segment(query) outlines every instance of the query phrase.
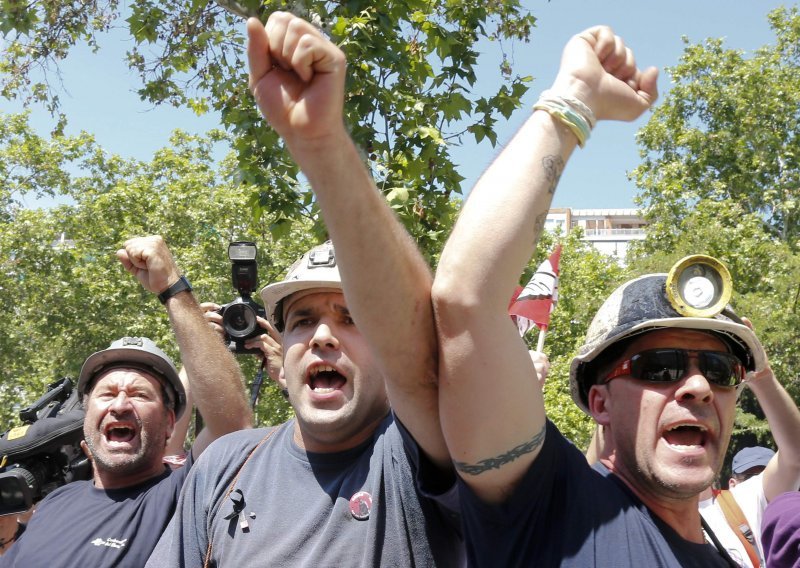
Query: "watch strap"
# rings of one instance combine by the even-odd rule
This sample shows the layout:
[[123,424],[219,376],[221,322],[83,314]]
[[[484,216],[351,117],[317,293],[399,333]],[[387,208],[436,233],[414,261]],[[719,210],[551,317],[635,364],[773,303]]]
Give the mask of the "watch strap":
[[186,291],[192,291],[193,289],[190,283],[186,277],[182,275],[178,280],[158,295],[158,298],[162,304],[166,304],[169,299],[181,292]]

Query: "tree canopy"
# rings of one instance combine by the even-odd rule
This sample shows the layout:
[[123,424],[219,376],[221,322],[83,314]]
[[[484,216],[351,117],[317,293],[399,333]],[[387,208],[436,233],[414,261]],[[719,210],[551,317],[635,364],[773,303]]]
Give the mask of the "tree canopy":
[[[168,147],[161,149],[149,163],[106,155],[89,136],[42,138],[30,129],[24,115],[0,115],[0,195],[6,205],[0,223],[0,305],[6,314],[5,333],[0,335],[0,421],[8,424],[16,408],[39,398],[49,383],[62,376],[76,377],[85,357],[125,334],[151,337],[180,364],[177,348],[164,308],[124,270],[113,254],[130,237],[152,234],[163,234],[180,267],[192,281],[199,300],[224,304],[238,295],[231,282],[227,246],[232,240],[254,240],[258,247],[259,278],[262,285],[282,277],[287,266],[315,242],[307,223],[298,225],[281,242],[273,239],[268,228],[274,217],[268,213],[256,220],[246,205],[247,188],[228,182],[235,161],[214,162],[210,148],[223,133],[215,132],[206,137],[189,136],[176,130]],[[57,186],[74,202],[48,209],[22,208],[12,199],[11,192],[30,194],[52,191]],[[275,423],[288,415],[290,409],[274,390],[262,403],[260,419]],[[247,379],[252,379],[256,370],[255,357],[241,356]]]
[[735,204],[745,214],[757,214],[768,233],[787,243],[794,250],[800,249],[800,138],[800,15],[795,7],[772,11],[768,17],[776,36],[776,44],[762,47],[749,58],[740,50],[723,48],[722,39],[710,39],[701,45],[687,45],[678,66],[668,69],[673,85],[638,136],[643,161],[633,174],[640,191],[637,202],[644,208],[651,223],[651,244],[665,250],[674,247],[681,222],[692,214],[696,205],[705,200]]
[[[247,88],[243,18],[254,15],[264,21],[274,9],[290,10],[318,24],[347,54],[350,70],[347,87],[346,118],[378,185],[424,249],[436,248],[450,217],[450,198],[461,193],[461,178],[449,150],[465,138],[496,141],[495,122],[517,108],[531,78],[515,76],[509,57],[497,62],[504,79],[483,93],[475,89],[479,40],[507,43],[527,40],[535,20],[516,0],[492,2],[439,0],[323,2],[170,0],[161,2],[135,0],[123,15],[117,0],[64,0],[41,3],[5,2],[0,18],[0,29],[10,41],[0,60],[0,94],[8,98],[21,97],[25,102],[43,104],[58,114],[57,65],[78,41],[100,50],[104,31],[123,20],[136,44],[127,54],[127,64],[141,75],[140,97],[148,101],[189,107],[198,113],[218,112],[222,127],[232,134],[238,163],[232,173],[236,181],[250,188],[249,204],[257,216],[269,211],[273,217],[270,232],[279,239],[298,218],[319,219],[310,191],[299,182],[298,171],[275,133],[259,118]],[[325,232],[317,223],[317,234]],[[62,115],[59,130],[67,119]]]

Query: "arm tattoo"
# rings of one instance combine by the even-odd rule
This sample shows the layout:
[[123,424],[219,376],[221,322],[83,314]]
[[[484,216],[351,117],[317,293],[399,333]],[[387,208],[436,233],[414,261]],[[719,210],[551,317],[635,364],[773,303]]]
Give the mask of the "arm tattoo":
[[560,156],[552,155],[543,157],[542,164],[544,168],[546,178],[550,184],[548,190],[551,195],[554,194],[555,190],[565,166],[564,160]]
[[485,459],[475,464],[470,464],[453,460],[455,468],[459,471],[471,475],[477,475],[495,469],[499,469],[506,464],[511,462],[524,455],[532,452],[538,449],[544,441],[546,426],[543,427],[532,439],[517,446],[504,454],[494,457]]

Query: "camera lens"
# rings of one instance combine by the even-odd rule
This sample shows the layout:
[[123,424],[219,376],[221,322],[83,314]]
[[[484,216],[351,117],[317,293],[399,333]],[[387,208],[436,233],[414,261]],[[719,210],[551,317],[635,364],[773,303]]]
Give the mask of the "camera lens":
[[248,336],[257,328],[256,313],[251,306],[242,303],[229,306],[225,311],[223,318],[223,325],[227,334],[234,338],[240,338]]
[[0,474],[0,515],[23,512],[29,508],[33,502],[33,498],[38,496],[39,490],[39,481],[34,473],[22,467],[16,467],[7,472]]

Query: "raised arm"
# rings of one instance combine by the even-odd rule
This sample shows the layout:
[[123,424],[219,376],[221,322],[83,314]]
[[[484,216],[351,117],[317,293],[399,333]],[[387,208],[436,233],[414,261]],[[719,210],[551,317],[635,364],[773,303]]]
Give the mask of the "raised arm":
[[182,416],[175,422],[175,426],[172,435],[168,441],[165,450],[165,456],[179,456],[185,454],[185,445],[186,437],[190,427],[193,414],[194,399],[193,398],[185,367],[181,366],[179,373],[180,380],[184,387],[186,395],[186,409]]
[[[527,349],[507,314],[507,305],[524,267],[532,255],[563,168],[579,140],[576,134],[549,111],[537,110],[530,117],[474,187],[442,255],[433,287],[433,300],[437,318],[440,346],[440,409],[445,437],[458,472],[479,497],[487,501],[501,501],[506,497],[537,456],[544,439],[545,414],[542,396]],[[593,27],[572,38],[564,49],[560,70],[549,94],[565,107],[586,107],[599,119],[633,120],[644,112],[656,98],[656,69],[640,71],[625,44],[607,27]]]
[[782,493],[800,488],[800,410],[786,391],[776,378],[768,364],[764,370],[752,374],[748,379],[747,385],[755,394],[768,422],[772,436],[778,448],[778,452],[773,456],[765,469],[762,479],[765,497],[770,501]]
[[312,186],[334,245],[348,307],[359,329],[376,355],[386,382],[392,408],[426,454],[440,466],[451,467],[438,420],[437,349],[430,298],[432,279],[429,268],[413,242],[376,188],[342,120],[346,63],[343,53],[310,24],[288,13],[272,13],[265,27],[256,19],[248,20],[250,85],[260,109],[271,125],[284,139],[289,150]]
[[[192,293],[188,290],[179,293],[166,300],[166,308],[176,337],[194,401],[205,421],[205,432],[198,435],[192,451],[195,458],[216,438],[233,431],[252,427],[252,415],[245,396],[240,368],[232,355],[220,340],[219,336],[207,323],[202,310]],[[179,280],[181,274],[164,240],[159,235],[131,239],[125,242],[124,247],[117,252],[117,256],[125,268],[138,279],[145,289],[155,294],[162,293]]]

